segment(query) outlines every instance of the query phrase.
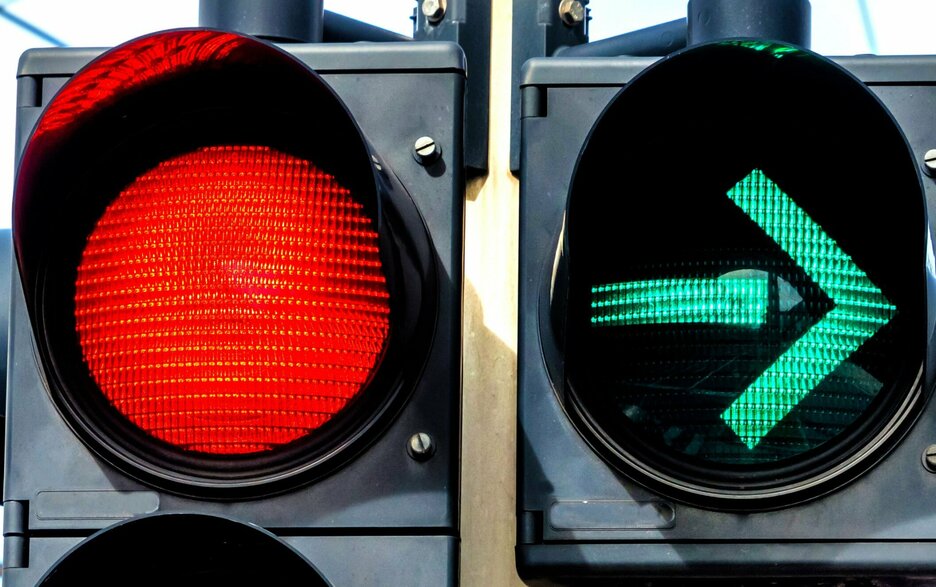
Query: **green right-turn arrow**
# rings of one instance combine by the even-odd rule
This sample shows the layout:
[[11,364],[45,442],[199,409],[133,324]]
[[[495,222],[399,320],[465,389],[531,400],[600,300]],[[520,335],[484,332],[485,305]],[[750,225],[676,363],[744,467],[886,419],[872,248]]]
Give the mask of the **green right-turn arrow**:
[[760,170],[756,169],[728,192],[728,197],[779,245],[827,295],[834,305],[824,316],[771,365],[720,416],[750,449],[754,449],[767,434],[831,373],[894,317],[896,309],[864,272],[814,220]]

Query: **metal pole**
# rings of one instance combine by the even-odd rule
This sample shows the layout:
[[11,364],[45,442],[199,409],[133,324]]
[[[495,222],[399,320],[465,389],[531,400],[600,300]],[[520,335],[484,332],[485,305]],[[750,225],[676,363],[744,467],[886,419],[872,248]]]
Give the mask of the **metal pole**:
[[785,42],[808,48],[810,44],[811,28],[811,8],[809,0],[689,0],[688,9],[688,42],[690,46],[721,39],[734,38],[752,38]]
[[323,37],[324,8],[322,0],[199,0],[199,22],[200,26],[244,33],[279,42],[321,42]]

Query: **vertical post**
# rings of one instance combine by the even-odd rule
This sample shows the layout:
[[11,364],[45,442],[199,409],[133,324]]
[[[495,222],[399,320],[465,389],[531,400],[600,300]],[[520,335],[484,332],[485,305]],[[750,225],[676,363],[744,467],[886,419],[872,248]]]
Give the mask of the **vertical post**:
[[732,38],[754,38],[791,43],[806,48],[810,46],[811,30],[811,8],[809,0],[690,0],[688,6],[688,42],[690,46],[721,39]]
[[199,25],[201,26],[244,33],[274,41],[287,42],[321,42],[323,35],[324,8],[322,0],[199,0]]
[[517,17],[514,0],[491,0],[490,102],[488,174],[468,181],[465,220],[462,423],[461,526],[460,582],[465,587],[524,587],[517,573],[514,553],[516,498],[517,382],[519,183],[509,169],[511,107],[506,99],[512,89],[512,18]]

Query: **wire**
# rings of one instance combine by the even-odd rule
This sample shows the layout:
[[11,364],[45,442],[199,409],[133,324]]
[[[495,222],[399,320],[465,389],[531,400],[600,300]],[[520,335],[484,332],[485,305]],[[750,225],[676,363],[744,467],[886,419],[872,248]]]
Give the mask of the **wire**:
[[878,48],[873,25],[867,0],[857,0],[863,23],[869,48],[872,54],[878,54]]
[[4,18],[13,24],[21,28],[47,42],[57,47],[63,47],[67,44],[34,25],[10,13],[4,6],[0,5],[0,17]]

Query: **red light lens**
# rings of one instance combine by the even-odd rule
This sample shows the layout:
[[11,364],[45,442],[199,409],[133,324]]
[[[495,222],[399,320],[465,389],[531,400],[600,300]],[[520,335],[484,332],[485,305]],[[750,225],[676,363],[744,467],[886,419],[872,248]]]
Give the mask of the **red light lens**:
[[83,71],[62,89],[45,111],[32,137],[33,142],[44,134],[66,127],[87,112],[103,108],[123,94],[147,84],[154,84],[188,70],[216,67],[235,56],[239,50],[248,52],[253,41],[247,37],[231,33],[208,30],[189,30],[158,33],[132,41],[107,52],[96,60],[93,66]]
[[380,260],[375,224],[352,194],[312,163],[263,146],[215,146],[174,157],[141,175],[110,204],[90,235],[78,269],[75,300],[76,325],[85,362],[102,393],[119,412],[148,434],[188,451],[223,454],[244,454],[266,451],[309,435],[339,412],[367,385],[379,365],[389,334],[389,293]]

